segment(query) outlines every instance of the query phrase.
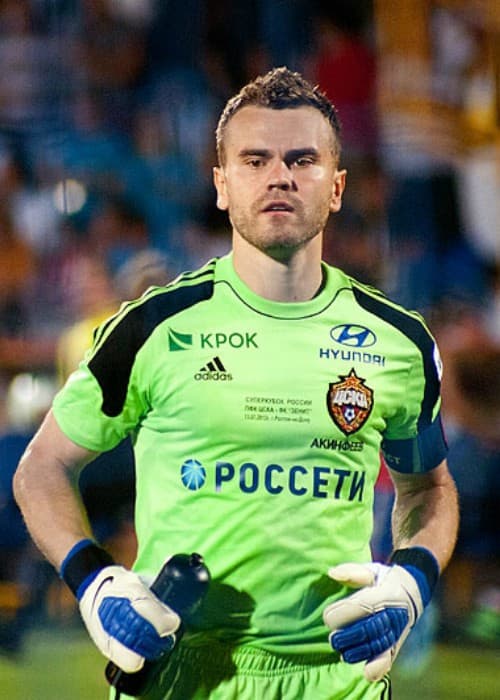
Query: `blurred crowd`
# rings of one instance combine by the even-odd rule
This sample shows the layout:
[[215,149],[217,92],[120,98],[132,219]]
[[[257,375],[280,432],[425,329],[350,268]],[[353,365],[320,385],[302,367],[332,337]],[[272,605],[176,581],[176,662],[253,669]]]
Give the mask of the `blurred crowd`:
[[[229,250],[229,224],[216,208],[210,170],[215,162],[214,131],[219,112],[228,98],[248,80],[278,64],[299,70],[327,93],[339,111],[343,127],[343,165],[349,170],[344,209],[329,224],[325,258],[364,282],[378,286],[397,301],[424,313],[439,342],[445,364],[443,403],[450,450],[450,466],[458,484],[462,505],[462,525],[457,552],[442,585],[441,617],[485,642],[500,642],[499,537],[497,509],[500,495],[500,243],[498,189],[500,181],[500,118],[485,15],[438,1],[428,19],[428,42],[433,51],[424,82],[422,67],[409,50],[391,54],[390,35],[405,28],[392,26],[387,14],[399,4],[387,0],[325,1],[317,0],[164,0],[0,0],[0,430],[0,570],[0,648],[15,651],[30,620],[63,604],[48,605],[52,576],[29,543],[11,496],[10,481],[18,459],[54,394],[90,345],[94,328],[118,308],[119,303]],[[97,533],[133,559],[133,457],[126,443],[83,472],[80,487]],[[382,554],[391,544],[379,526],[374,548]],[[381,504],[390,505],[390,482],[380,481]],[[424,83],[435,109],[421,109]],[[397,95],[415,95],[401,102]]]

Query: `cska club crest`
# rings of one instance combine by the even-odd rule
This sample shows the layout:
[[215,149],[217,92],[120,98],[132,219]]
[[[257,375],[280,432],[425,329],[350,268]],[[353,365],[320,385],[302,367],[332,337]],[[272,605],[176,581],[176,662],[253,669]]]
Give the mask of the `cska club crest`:
[[370,415],[373,404],[373,391],[364,384],[365,380],[356,375],[353,367],[347,376],[338,375],[341,381],[334,383],[330,383],[327,395],[327,408],[332,419],[339,429],[346,435],[351,435],[362,427]]

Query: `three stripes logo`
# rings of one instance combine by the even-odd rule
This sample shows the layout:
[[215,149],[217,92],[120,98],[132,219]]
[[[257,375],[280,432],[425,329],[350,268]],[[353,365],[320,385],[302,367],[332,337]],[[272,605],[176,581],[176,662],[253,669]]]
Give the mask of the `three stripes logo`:
[[234,378],[226,369],[219,357],[217,355],[204,366],[193,376],[196,381],[207,381],[211,380],[218,381],[230,381]]

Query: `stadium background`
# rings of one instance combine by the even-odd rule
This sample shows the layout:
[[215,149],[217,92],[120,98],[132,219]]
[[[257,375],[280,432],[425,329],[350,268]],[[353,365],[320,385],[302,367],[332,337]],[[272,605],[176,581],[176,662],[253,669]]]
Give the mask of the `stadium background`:
[[[445,362],[443,397],[452,468],[462,504],[462,524],[456,554],[440,586],[436,604],[395,669],[396,698],[448,699],[493,698],[499,695],[500,603],[499,571],[500,417],[500,6],[496,0],[239,0],[1,0],[0,5],[0,572],[0,688],[10,700],[89,699],[105,695],[101,659],[85,636],[70,597],[28,541],[13,500],[9,482],[17,460],[52,395],[89,343],[93,327],[123,300],[229,249],[229,228],[215,207],[211,176],[216,118],[226,99],[246,81],[273,66],[285,64],[302,72],[327,93],[340,111],[344,133],[343,164],[349,171],[344,210],[329,223],[325,257],[364,281],[379,286],[393,298],[424,313],[439,342]],[[134,543],[130,510],[133,471],[128,444],[106,457],[108,479],[99,478],[102,464],[86,470],[80,484],[97,533],[125,562],[133,559]],[[382,475],[377,491],[375,552],[383,556],[389,547],[387,518],[392,496],[390,485]]]

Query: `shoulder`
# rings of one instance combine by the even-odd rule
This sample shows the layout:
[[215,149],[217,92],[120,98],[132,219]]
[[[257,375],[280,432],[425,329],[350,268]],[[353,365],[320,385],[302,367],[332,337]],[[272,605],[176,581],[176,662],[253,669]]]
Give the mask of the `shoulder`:
[[354,298],[358,306],[398,331],[422,350],[434,346],[434,340],[425,320],[419,312],[408,309],[391,299],[382,291],[369,285],[361,283],[353,278],[346,276]]
[[211,297],[213,293],[215,260],[197,271],[184,273],[167,286],[150,288],[139,299],[124,303],[118,312],[104,323],[96,332],[93,347],[87,362],[88,369],[100,386],[104,397],[103,410],[107,415],[114,416],[122,409],[132,369],[141,350],[147,347],[157,328],[178,314]]
[[151,287],[139,298],[132,301],[124,302],[117,313],[106,320],[100,327],[96,334],[94,346],[95,349],[112,338],[117,342],[141,346],[161,323],[181,312],[211,298],[214,286],[214,275],[216,260],[212,260],[203,267],[195,271],[183,273],[166,286],[159,286]]

